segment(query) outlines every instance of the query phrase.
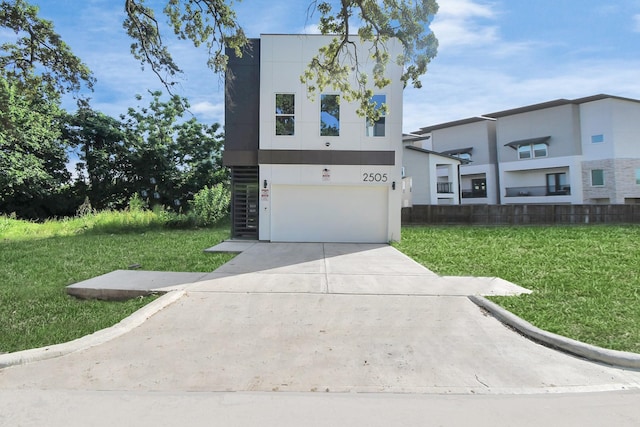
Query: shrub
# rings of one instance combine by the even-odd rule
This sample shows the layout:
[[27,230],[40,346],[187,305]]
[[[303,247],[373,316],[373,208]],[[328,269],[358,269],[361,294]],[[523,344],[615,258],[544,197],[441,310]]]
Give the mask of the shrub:
[[191,214],[195,219],[195,223],[199,226],[208,226],[216,224],[228,216],[230,207],[230,200],[231,198],[229,190],[222,184],[218,184],[210,187],[205,187],[194,195],[193,200],[189,201],[191,209]]

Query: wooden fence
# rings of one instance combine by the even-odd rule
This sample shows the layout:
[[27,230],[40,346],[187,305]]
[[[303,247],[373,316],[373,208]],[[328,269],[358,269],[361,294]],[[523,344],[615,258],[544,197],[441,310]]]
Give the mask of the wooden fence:
[[435,224],[497,225],[521,225],[538,224],[542,225],[565,224],[619,224],[640,223],[640,205],[550,205],[515,204],[511,205],[417,205],[407,208],[402,208],[402,225]]

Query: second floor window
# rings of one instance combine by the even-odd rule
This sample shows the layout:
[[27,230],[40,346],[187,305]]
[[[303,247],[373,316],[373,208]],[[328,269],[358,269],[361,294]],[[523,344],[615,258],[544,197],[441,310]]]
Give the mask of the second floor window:
[[339,136],[340,132],[340,95],[330,94],[323,94],[321,97],[320,126],[320,132],[321,136]]
[[275,111],[276,135],[294,135],[295,131],[295,94],[276,94]]
[[541,143],[531,144],[519,145],[517,150],[518,152],[518,159],[529,159],[534,158],[547,157],[548,152],[547,149],[547,144]]
[[379,118],[376,120],[367,119],[366,128],[366,136],[385,137],[385,115],[384,111],[381,111],[382,106],[386,104],[386,95],[375,95],[371,98],[371,102],[375,104],[375,109],[381,113]]

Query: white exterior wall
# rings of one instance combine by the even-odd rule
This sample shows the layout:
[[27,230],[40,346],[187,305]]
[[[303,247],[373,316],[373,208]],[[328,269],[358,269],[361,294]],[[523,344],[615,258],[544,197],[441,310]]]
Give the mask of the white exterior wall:
[[[459,204],[459,195],[457,191],[459,187],[459,182],[458,167],[461,161],[438,155],[434,153],[428,153],[407,149],[404,154],[405,175],[412,180],[412,205]],[[452,187],[457,190],[453,193],[437,193],[437,184],[439,176],[443,180],[452,183]]]
[[[290,185],[313,186],[331,186],[337,191],[353,191],[353,187],[383,187],[388,194],[386,241],[400,240],[400,224],[402,189],[402,94],[403,86],[401,80],[402,68],[391,61],[387,68],[392,84],[382,90],[375,90],[374,94],[385,94],[389,112],[386,117],[384,137],[366,137],[365,119],[356,114],[357,105],[340,98],[340,136],[320,136],[320,92],[310,98],[305,85],[300,82],[300,78],[312,57],[317,54],[319,48],[329,43],[332,37],[312,35],[261,35],[260,128],[260,149],[279,150],[324,150],[328,151],[349,150],[376,151],[395,151],[395,166],[345,165],[296,165],[260,164],[260,186],[261,190],[259,224],[259,240],[272,240],[272,214],[278,215],[277,224],[285,223],[293,212],[272,212],[272,201],[271,192],[274,186]],[[276,93],[295,94],[295,136],[275,136],[275,97]],[[391,58],[395,57],[400,51],[400,44],[389,43]],[[378,215],[363,208],[352,215]],[[342,203],[340,194],[336,193],[336,203]],[[341,224],[336,223],[324,226],[340,228]],[[323,94],[339,94],[327,89]],[[376,178],[372,182],[368,180],[369,174]],[[367,56],[361,52],[360,59],[364,60]],[[348,220],[335,218],[335,222]],[[268,188],[262,188],[266,180]]]
[[499,189],[496,184],[496,165],[492,164],[481,164],[477,165],[473,164],[464,164],[460,166],[461,182],[461,190],[469,190],[471,187],[471,178],[480,175],[484,176],[486,180],[487,190],[487,197],[483,198],[462,198],[461,203],[464,204],[497,204]]
[[[544,158],[500,163],[500,176],[502,204],[515,204],[519,203],[540,204],[550,203],[557,204],[569,203],[574,204],[582,204],[583,182],[581,163],[581,156],[560,158]],[[540,196],[506,197],[506,189],[513,187],[546,186],[546,173],[567,172],[568,184],[571,188],[571,195]]]

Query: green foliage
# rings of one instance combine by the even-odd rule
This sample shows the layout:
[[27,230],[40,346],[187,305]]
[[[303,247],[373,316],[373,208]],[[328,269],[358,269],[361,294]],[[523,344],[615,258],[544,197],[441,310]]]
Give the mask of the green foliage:
[[403,227],[402,241],[393,245],[440,275],[478,276],[499,277],[534,291],[531,295],[490,298],[502,306],[542,329],[603,347],[640,353],[640,279],[637,273],[640,257],[637,243],[640,238],[640,226],[559,226],[555,227]]
[[227,180],[227,170],[222,165],[222,153],[223,135],[219,132],[220,124],[205,125],[192,118],[186,121],[180,121],[188,107],[187,101],[175,95],[166,101],[161,101],[161,92],[151,92],[152,98],[148,107],[130,108],[127,115],[123,118],[123,127],[128,147],[131,174],[129,178],[129,193],[137,192],[152,205],[162,205],[178,210],[201,188]]
[[65,114],[62,130],[63,141],[78,152],[79,161],[76,165],[77,184],[88,197],[92,207],[98,210],[120,208],[124,205],[131,191],[129,184],[133,173],[131,159],[132,153],[121,129],[122,125],[118,120],[90,108],[87,103],[81,102],[79,108],[75,114]]
[[[386,112],[386,106],[380,109],[371,100],[374,93],[373,88],[382,89],[391,83],[384,71],[392,60],[405,67],[402,80],[406,86],[409,82],[418,89],[422,86],[420,76],[426,73],[428,64],[437,54],[437,39],[427,28],[437,11],[438,6],[435,0],[354,0],[324,1],[316,0],[311,2],[311,10],[320,14],[319,29],[323,35],[336,35],[328,45],[321,48],[301,77],[301,81],[307,84],[310,92],[321,92],[328,88],[342,93],[345,99],[350,102],[355,101],[360,103],[359,114],[367,117],[374,121]],[[390,58],[388,46],[394,38],[402,44],[403,52],[398,58]],[[358,27],[358,38],[366,47],[361,50],[351,39],[351,27],[354,17]],[[361,69],[364,57],[374,62],[371,83],[367,71]]]
[[67,154],[64,146],[59,139],[60,133],[58,125],[61,114],[56,97],[51,97],[41,88],[33,88],[30,92],[24,93],[12,78],[4,78],[0,73],[0,211],[5,213],[14,212],[23,217],[35,218],[41,215],[51,215],[56,213],[55,206],[66,196],[72,197],[63,185],[68,182],[69,174],[66,168]]
[[95,80],[89,69],[79,58],[74,55],[69,47],[54,30],[53,23],[37,16],[39,8],[30,4],[23,0],[0,1],[0,28],[7,28],[18,36],[14,43],[5,43],[0,46],[0,73],[16,82],[22,93],[28,93],[43,87],[47,93],[63,93],[68,91],[77,92],[84,82],[91,89]]
[[[247,38],[237,22],[235,13],[230,2],[219,0],[167,0],[162,12],[167,16],[171,27],[178,38],[191,41],[197,48],[203,44],[210,54],[206,65],[217,73],[225,70],[228,59],[224,51],[225,46],[235,49],[237,55],[242,56],[242,48],[247,44]],[[125,0],[125,9],[127,16],[123,25],[127,33],[134,41],[131,45],[131,54],[144,65],[148,64],[170,93],[174,75],[182,72],[167,48],[162,39],[155,9],[145,4],[143,0]]]
[[230,192],[222,183],[214,186],[204,188],[195,194],[193,200],[189,203],[191,207],[191,212],[195,219],[196,224],[200,226],[208,226],[217,224],[223,219],[228,217],[230,206]]
[[[98,216],[40,223],[22,221],[0,216],[0,325],[0,352],[15,351],[65,342],[113,325],[149,302],[154,298],[135,299],[125,302],[81,301],[66,295],[65,286],[138,263],[146,270],[207,272],[212,271],[234,256],[226,254],[207,254],[202,250],[227,238],[230,231],[225,227],[196,230],[172,230],[148,228],[145,224],[146,218],[138,217],[117,229],[114,218],[131,213],[103,212]],[[99,224],[112,217],[112,228],[101,228]],[[96,223],[88,222],[103,215],[105,217]]]

